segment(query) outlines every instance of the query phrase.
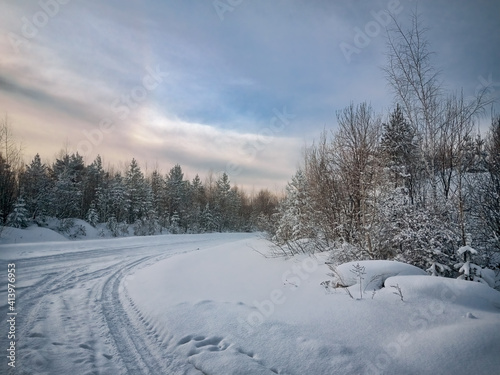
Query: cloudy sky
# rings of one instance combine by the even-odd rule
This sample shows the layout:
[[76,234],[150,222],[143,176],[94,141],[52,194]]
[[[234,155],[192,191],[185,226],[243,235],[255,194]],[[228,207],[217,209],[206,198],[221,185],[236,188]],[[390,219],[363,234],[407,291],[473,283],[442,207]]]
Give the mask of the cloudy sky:
[[[378,112],[386,112],[392,107],[392,98],[381,71],[384,64],[386,10],[393,10],[404,24],[417,1],[301,0],[111,0],[107,1],[87,0],[3,0],[0,5],[0,114],[8,114],[16,136],[23,141],[26,162],[38,152],[49,163],[63,147],[83,154],[89,164],[99,153],[106,163],[124,167],[134,156],[149,172],[156,166],[165,173],[178,162],[191,179],[196,174],[227,172],[232,182],[248,189],[266,187],[276,191],[283,187],[301,161],[301,150],[325,128],[336,129],[335,112],[352,102],[369,101]],[[450,90],[463,90],[466,96],[474,94],[478,87],[489,85],[491,95],[499,97],[500,90],[500,1],[435,0],[418,2],[418,9],[429,30],[428,35],[445,87]]]

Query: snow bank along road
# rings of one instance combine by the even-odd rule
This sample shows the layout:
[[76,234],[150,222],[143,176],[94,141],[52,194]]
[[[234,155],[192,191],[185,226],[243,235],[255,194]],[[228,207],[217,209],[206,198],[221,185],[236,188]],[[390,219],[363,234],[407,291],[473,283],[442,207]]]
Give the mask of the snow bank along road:
[[[145,267],[176,254],[191,252],[241,240],[254,235],[250,234],[207,234],[199,235],[140,237],[89,241],[25,244],[0,246],[0,317],[3,322],[0,328],[0,347],[3,353],[0,357],[0,374],[133,374],[177,374],[200,373],[184,360],[162,350],[160,339],[143,321],[139,310],[128,297],[122,282],[125,276],[135,269]],[[8,291],[8,269],[15,269],[15,282]]]

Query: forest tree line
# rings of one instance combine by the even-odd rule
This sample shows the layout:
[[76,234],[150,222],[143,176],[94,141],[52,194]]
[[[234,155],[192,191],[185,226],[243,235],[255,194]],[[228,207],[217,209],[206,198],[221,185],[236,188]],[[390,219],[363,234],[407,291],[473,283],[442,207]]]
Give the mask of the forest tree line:
[[[94,226],[104,222],[114,235],[120,235],[120,231],[125,232],[129,224],[134,224],[136,234],[144,235],[161,233],[165,229],[172,233],[193,233],[219,231],[249,231],[257,229],[262,216],[270,216],[274,211],[278,200],[276,195],[266,190],[261,190],[255,196],[250,196],[236,186],[232,186],[226,173],[216,176],[211,172],[203,182],[197,174],[192,180],[185,179],[181,165],[176,165],[165,175],[156,170],[146,176],[134,158],[123,173],[111,167],[105,170],[100,155],[91,163],[86,165],[82,156],[77,153],[62,152],[50,166],[43,163],[38,153],[27,166],[19,162],[19,151],[12,142],[12,135],[8,126],[1,126],[0,139],[7,140],[8,147],[0,151],[0,186],[2,199],[0,205],[2,224],[22,228],[34,223],[41,225],[46,217],[62,219],[76,218],[85,220]],[[5,156],[9,150],[15,166]]]

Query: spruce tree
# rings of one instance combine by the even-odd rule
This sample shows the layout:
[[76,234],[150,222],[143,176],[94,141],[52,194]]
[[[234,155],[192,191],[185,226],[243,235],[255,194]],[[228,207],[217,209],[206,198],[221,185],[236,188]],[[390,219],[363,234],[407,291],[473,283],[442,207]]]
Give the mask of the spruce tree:
[[0,152],[0,212],[2,212],[2,218],[3,222],[5,222],[9,213],[12,211],[15,202],[16,196],[16,183],[15,174],[11,168]]
[[397,105],[396,109],[391,113],[389,122],[383,124],[383,133],[381,141],[381,150],[386,162],[387,167],[391,170],[391,180],[396,188],[402,186],[408,189],[409,196],[412,204],[414,202],[417,158],[417,146],[415,133],[411,126],[406,120],[403,114],[401,107]]
[[188,182],[184,180],[184,175],[181,166],[177,164],[169,171],[166,180],[166,200],[170,219],[171,221],[175,211],[179,218],[179,225],[187,229],[186,214],[188,195]]
[[19,197],[14,205],[13,211],[8,215],[7,221],[7,225],[12,227],[19,228],[27,228],[29,220],[28,217],[28,212],[25,206],[24,198]]
[[152,195],[151,188],[144,179],[144,176],[136,160],[132,158],[132,160],[126,174],[125,180],[126,194],[126,203],[128,218],[127,216],[128,223],[134,223],[137,219],[141,219],[144,215],[150,211],[152,207]]
[[20,185],[29,215],[34,219],[50,211],[49,203],[50,199],[50,193],[53,188],[53,183],[48,174],[48,169],[46,165],[42,163],[39,154],[36,154],[32,161],[26,168],[20,179]]

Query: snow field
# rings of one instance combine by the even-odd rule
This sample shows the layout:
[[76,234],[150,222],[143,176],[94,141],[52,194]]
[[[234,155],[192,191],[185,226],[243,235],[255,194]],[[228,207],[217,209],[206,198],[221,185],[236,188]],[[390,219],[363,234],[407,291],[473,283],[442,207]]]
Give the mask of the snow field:
[[[16,263],[16,324],[16,368],[13,373],[20,374],[54,375],[61,374],[112,374],[116,375],[137,374],[182,374],[186,372],[186,363],[170,356],[158,340],[158,334],[148,326],[143,314],[132,305],[126,293],[124,277],[138,267],[144,267],[176,254],[195,251],[201,247],[217,246],[253,236],[247,234],[215,234],[121,238],[117,239],[34,243],[0,245],[0,265]],[[4,317],[8,311],[6,283],[0,289],[0,312]],[[0,325],[0,345],[8,349],[7,331],[8,325]],[[0,365],[0,374],[8,366],[3,361]]]
[[[268,243],[262,239],[251,238],[169,258],[135,271],[124,279],[125,292],[150,328],[159,335],[163,350],[189,362],[193,366],[192,374],[267,374],[424,374],[444,373],[465,374],[494,374],[500,367],[500,293],[482,284],[427,276],[423,270],[402,263],[379,261],[358,262],[366,268],[363,299],[359,298],[359,287],[349,271],[353,264],[341,265],[339,269],[350,282],[351,299],[343,288],[327,290],[320,285],[331,271],[325,264],[326,254],[315,257],[265,258],[257,252],[268,253]],[[400,287],[405,302],[400,299],[392,285]]]
[[[486,285],[475,282],[426,276],[424,271],[409,265],[391,261],[363,261],[362,300],[357,276],[352,272],[357,262],[340,265],[336,269],[346,288],[324,288],[324,280],[336,281],[327,264],[328,254],[320,254],[315,257],[297,256],[288,259],[262,256],[271,253],[268,242],[254,234],[213,233],[200,235],[175,235],[0,245],[0,264],[16,262],[18,317],[17,371],[21,374],[183,374],[188,375],[321,374],[496,374],[500,365],[500,293]],[[7,313],[6,288],[0,290],[0,313]],[[0,345],[5,346],[5,326],[0,327]]]

